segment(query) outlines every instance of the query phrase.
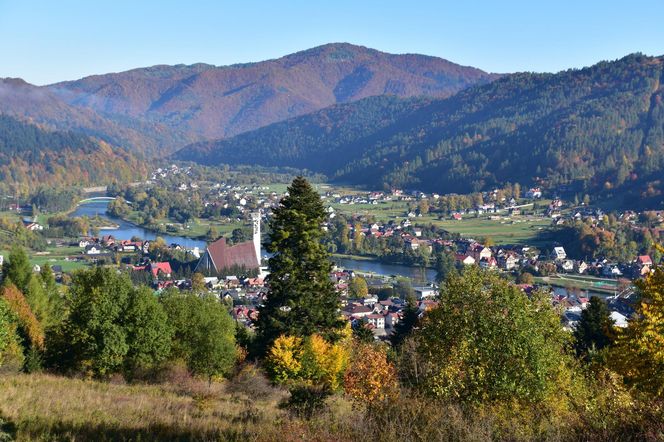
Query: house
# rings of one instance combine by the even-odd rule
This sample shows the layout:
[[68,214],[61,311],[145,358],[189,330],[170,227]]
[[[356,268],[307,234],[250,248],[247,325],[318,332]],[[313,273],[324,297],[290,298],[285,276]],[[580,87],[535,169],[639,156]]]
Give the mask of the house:
[[561,267],[563,271],[568,272],[572,272],[574,269],[574,261],[568,259],[564,259],[566,260],[562,261]]
[[150,263],[147,267],[152,274],[153,278],[157,279],[162,278],[162,279],[167,278],[165,279],[171,278],[172,270],[169,262],[156,262]]
[[460,262],[465,265],[472,265],[476,263],[476,260],[472,256],[464,254],[456,254],[455,258],[457,260],[456,261]]
[[585,273],[589,267],[588,264],[583,261],[581,261],[577,263],[576,267],[576,271],[580,274]]
[[344,309],[344,313],[353,318],[361,318],[365,316],[369,315],[373,313],[373,309],[369,307],[363,305],[355,304],[351,304]]
[[606,276],[611,277],[622,276],[623,274],[619,267],[616,265],[607,265],[603,267],[603,275]]
[[503,269],[508,271],[513,269],[517,267],[518,263],[518,258],[513,254],[507,254],[501,258],[500,261],[500,265]]
[[653,263],[651,259],[648,255],[642,255],[637,258],[637,265],[639,274],[642,276],[646,275],[646,274],[650,273],[651,269],[652,269]]
[[563,247],[559,246],[558,247],[554,247],[551,253],[551,255],[552,259],[557,260],[565,260],[567,257],[566,252]]
[[385,315],[385,327],[390,328],[394,328],[398,323],[400,318],[398,313],[390,312]]
[[439,294],[438,290],[432,287],[425,286],[423,287],[414,287],[413,289],[415,293],[418,300],[428,299],[431,298],[435,298]]
[[101,253],[101,247],[98,246],[93,244],[94,245],[89,245],[85,247],[85,254],[90,255],[96,255]]
[[481,245],[481,244],[476,243],[471,245],[467,251],[467,253],[473,257],[476,261],[480,261],[483,259],[488,259],[492,257],[492,250],[487,247]]
[[370,314],[364,316],[363,319],[366,323],[378,329],[384,329],[385,327],[385,318],[383,315],[377,314]]
[[531,188],[526,192],[525,197],[529,199],[537,199],[542,197],[542,195],[541,188],[537,187],[533,188]]
[[488,269],[496,269],[497,267],[497,262],[495,258],[494,257],[490,257],[488,258],[483,258],[479,261],[479,265],[481,268]]
[[34,222],[29,222],[31,223],[24,223],[25,228],[31,231],[41,231],[45,228],[43,226],[39,224]]

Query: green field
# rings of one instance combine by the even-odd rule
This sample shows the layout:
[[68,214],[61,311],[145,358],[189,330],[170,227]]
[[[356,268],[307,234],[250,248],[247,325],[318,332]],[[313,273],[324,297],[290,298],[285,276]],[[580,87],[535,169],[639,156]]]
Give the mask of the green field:
[[[76,246],[67,246],[59,247],[54,246],[46,248],[48,249],[44,252],[34,252],[30,250],[27,251],[31,264],[41,266],[47,263],[52,266],[57,265],[62,266],[63,271],[67,272],[86,267],[88,263],[84,262],[66,260],[65,258],[75,256],[81,255],[83,249]],[[6,258],[9,254],[9,250],[0,250],[0,255],[2,255]]]
[[520,216],[497,220],[490,220],[485,216],[481,216],[477,218],[467,218],[460,220],[441,220],[425,218],[425,223],[431,223],[452,233],[458,233],[463,236],[475,238],[482,237],[490,237],[497,244],[537,244],[536,238],[539,232],[545,229],[551,225],[550,219],[544,218]]
[[536,277],[535,282],[548,285],[567,288],[577,288],[577,289],[601,292],[612,294],[618,289],[618,281],[613,279],[590,277],[581,275],[563,274],[557,274],[545,277]]

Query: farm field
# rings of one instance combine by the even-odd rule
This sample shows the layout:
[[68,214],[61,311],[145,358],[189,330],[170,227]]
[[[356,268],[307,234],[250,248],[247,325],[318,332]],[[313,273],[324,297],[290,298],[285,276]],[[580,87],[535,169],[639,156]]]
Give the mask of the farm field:
[[423,223],[431,223],[450,232],[459,234],[465,237],[471,237],[476,239],[480,237],[491,238],[495,244],[528,244],[537,245],[537,236],[540,231],[552,225],[550,219],[537,217],[521,216],[496,220],[491,220],[484,216],[476,218],[467,218],[460,220],[444,220],[430,219],[423,217]]

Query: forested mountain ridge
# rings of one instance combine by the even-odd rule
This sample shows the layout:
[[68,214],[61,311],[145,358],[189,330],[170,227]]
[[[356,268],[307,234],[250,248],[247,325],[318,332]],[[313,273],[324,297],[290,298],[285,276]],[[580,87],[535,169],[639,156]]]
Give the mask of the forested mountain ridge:
[[10,116],[0,114],[0,181],[6,190],[16,184],[23,188],[32,189],[45,185],[78,185],[101,184],[119,181],[125,182],[143,178],[146,173],[145,165],[125,149],[112,146],[100,140],[73,132],[61,131],[49,131],[36,125],[20,121]]
[[[376,95],[447,97],[469,86],[486,83],[499,77],[474,68],[461,66],[440,58],[413,54],[396,55],[345,43],[325,45],[267,61],[219,67],[205,64],[148,67],[114,74],[98,75],[52,85],[47,88],[72,106],[92,110],[112,119],[123,117],[145,122],[161,124],[199,140],[227,137],[337,104],[349,102]],[[187,143],[173,143],[173,147],[180,147]]]
[[[552,74],[524,73],[509,75],[488,84],[466,89],[449,98],[416,104],[415,109],[392,114],[393,119],[368,130],[338,138],[337,131],[329,131],[321,124],[317,130],[312,121],[323,120],[332,113],[328,110],[274,125],[219,142],[187,147],[177,154],[177,158],[197,160],[206,163],[303,165],[298,160],[307,156],[306,151],[293,158],[293,145],[314,148],[312,138],[319,145],[315,170],[338,180],[374,187],[400,186],[439,192],[470,192],[507,182],[542,183],[553,188],[561,186],[610,194],[629,190],[643,197],[661,197],[664,165],[664,107],[662,93],[663,58],[633,54],[616,61],[599,63],[591,67]],[[382,121],[384,111],[370,108],[375,102],[365,100],[347,105],[341,113],[356,115],[366,113],[365,121]],[[416,100],[402,106],[413,106]]]
[[175,158],[188,161],[194,161],[207,164],[249,164],[253,162],[273,166],[284,166],[323,171],[330,173],[348,164],[350,160],[361,157],[363,153],[362,145],[370,145],[373,138],[396,123],[402,124],[408,116],[416,114],[418,110],[430,104],[432,99],[422,98],[401,99],[397,97],[384,95],[364,99],[357,102],[332,106],[317,112],[281,122],[228,139],[195,143],[177,152]]
[[195,140],[173,130],[162,124],[141,121],[120,116],[109,117],[101,115],[91,109],[70,105],[48,88],[36,86],[17,78],[0,78],[0,113],[11,115],[19,119],[37,123],[55,130],[72,131],[96,137],[114,145],[125,146],[132,149],[135,153],[151,155],[164,150],[170,151],[173,145],[184,144]]

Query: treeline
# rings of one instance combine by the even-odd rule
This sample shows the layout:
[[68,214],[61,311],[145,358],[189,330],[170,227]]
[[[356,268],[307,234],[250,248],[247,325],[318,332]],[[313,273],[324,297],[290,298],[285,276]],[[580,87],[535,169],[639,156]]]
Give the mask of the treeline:
[[111,268],[98,267],[74,273],[67,287],[56,284],[52,271],[46,264],[39,273],[34,273],[24,251],[17,246],[3,262],[3,277],[0,289],[0,366],[4,369],[31,372],[42,370],[106,379],[115,374],[121,374],[128,379],[147,379],[155,377],[170,365],[182,363],[193,373],[210,379],[228,374],[236,362],[235,327],[225,305],[203,293],[204,287],[194,286],[191,291],[167,290],[157,297],[148,286],[133,285],[128,275]]
[[[552,74],[521,74],[507,75],[489,84],[467,89],[445,100],[401,101],[384,98],[367,99],[339,108],[331,108],[222,141],[189,147],[179,152],[177,156],[209,164],[228,163],[232,164],[295,165],[312,168],[338,180],[379,188],[414,188],[442,193],[468,193],[502,185],[509,181],[529,185],[537,183],[571,192],[613,198],[627,194],[644,198],[652,205],[662,200],[661,172],[664,165],[664,110],[660,82],[662,75],[662,59],[635,54],[613,62],[603,62],[588,68]],[[633,198],[625,204],[638,204],[637,198]]]
[[621,262],[631,262],[637,255],[648,255],[656,262],[660,262],[663,253],[657,248],[658,241],[661,241],[660,230],[647,222],[648,213],[644,213],[642,217],[644,221],[642,226],[633,225],[629,222],[619,221],[614,214],[607,215],[596,221],[571,221],[561,226],[554,227],[541,234],[542,238],[553,239],[563,245],[569,256],[578,259],[585,259],[604,258]]
[[0,175],[1,189],[7,193],[13,194],[17,185],[29,189],[36,189],[41,186],[70,186],[107,183],[118,180],[128,182],[145,176],[145,165],[126,150],[112,146],[104,142],[88,136],[66,131],[48,131],[35,125],[26,123],[5,115],[0,115]]

